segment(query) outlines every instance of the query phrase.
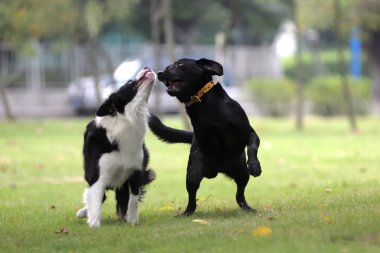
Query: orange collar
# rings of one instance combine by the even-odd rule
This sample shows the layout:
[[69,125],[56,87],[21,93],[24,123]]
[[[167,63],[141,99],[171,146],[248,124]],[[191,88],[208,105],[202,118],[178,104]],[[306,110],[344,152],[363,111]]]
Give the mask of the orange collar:
[[195,95],[191,96],[191,99],[189,101],[185,103],[186,108],[187,107],[197,102],[201,102],[201,97],[215,86],[215,84],[212,80],[209,82],[198,91]]

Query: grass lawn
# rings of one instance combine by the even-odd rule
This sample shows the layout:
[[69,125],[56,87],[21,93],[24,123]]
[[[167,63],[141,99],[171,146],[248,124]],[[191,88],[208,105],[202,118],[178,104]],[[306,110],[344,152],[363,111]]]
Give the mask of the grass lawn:
[[[140,225],[132,226],[117,219],[114,208],[115,204],[113,191],[107,193],[108,198],[103,206],[102,225],[99,229],[90,229],[84,220],[77,219],[74,214],[81,207],[82,193],[86,185],[83,179],[81,151],[82,134],[88,119],[27,120],[14,123],[0,122],[0,252],[211,252],[380,252],[380,119],[370,118],[360,119],[359,124],[361,131],[357,134],[350,133],[345,119],[339,118],[324,120],[317,118],[307,118],[304,132],[295,132],[293,119],[282,120],[257,118],[251,122],[262,139],[259,155],[263,169],[262,176],[251,179],[246,190],[247,201],[259,211],[256,215],[240,211],[234,199],[235,183],[221,175],[212,180],[204,180],[198,193],[198,209],[193,217],[175,217],[176,212],[184,209],[187,203],[187,193],[184,185],[189,145],[170,145],[160,142],[149,133],[146,142],[151,154],[151,167],[156,170],[158,177],[149,188],[143,203],[140,204]],[[251,232],[260,227],[265,227],[273,232],[265,237]],[[173,119],[166,119],[167,124],[178,126],[180,121]],[[206,220],[207,224],[195,223],[194,219]]]

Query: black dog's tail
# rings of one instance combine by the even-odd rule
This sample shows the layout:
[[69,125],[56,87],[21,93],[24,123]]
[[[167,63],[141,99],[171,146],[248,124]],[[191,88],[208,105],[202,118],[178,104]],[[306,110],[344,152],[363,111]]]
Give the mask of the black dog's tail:
[[148,123],[149,127],[154,134],[155,135],[160,139],[166,142],[171,143],[184,143],[191,144],[192,142],[193,136],[193,132],[175,129],[164,125],[158,117],[153,114],[151,114]]

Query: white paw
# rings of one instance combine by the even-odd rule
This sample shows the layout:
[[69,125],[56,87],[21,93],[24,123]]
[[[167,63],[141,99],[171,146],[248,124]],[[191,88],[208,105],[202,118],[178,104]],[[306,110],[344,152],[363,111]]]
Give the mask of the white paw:
[[88,208],[84,207],[78,211],[76,215],[77,218],[87,218],[87,209]]
[[127,222],[133,225],[134,225],[138,224],[139,220],[139,217],[137,213],[131,214],[132,213],[127,213],[126,218]]
[[100,227],[101,221],[101,220],[100,216],[96,216],[94,217],[89,217],[87,221],[88,225],[93,228]]

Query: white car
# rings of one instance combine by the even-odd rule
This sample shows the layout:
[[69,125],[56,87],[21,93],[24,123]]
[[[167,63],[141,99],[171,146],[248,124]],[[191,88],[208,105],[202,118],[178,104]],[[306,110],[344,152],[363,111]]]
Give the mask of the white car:
[[[87,77],[83,77],[70,83],[67,90],[70,105],[73,106],[77,114],[83,114],[94,113],[99,105],[95,90],[95,81],[94,77],[89,76]],[[138,59],[133,60],[127,60],[123,62],[117,67],[112,76],[108,74],[103,74],[99,76],[99,86],[102,100],[106,99],[110,94],[131,79],[135,78],[137,72],[145,66],[149,66],[152,64],[144,64],[142,60]],[[156,113],[177,113],[179,106],[176,99],[167,95],[165,90],[165,86],[158,83],[156,83],[149,100],[149,106],[152,111]]]

